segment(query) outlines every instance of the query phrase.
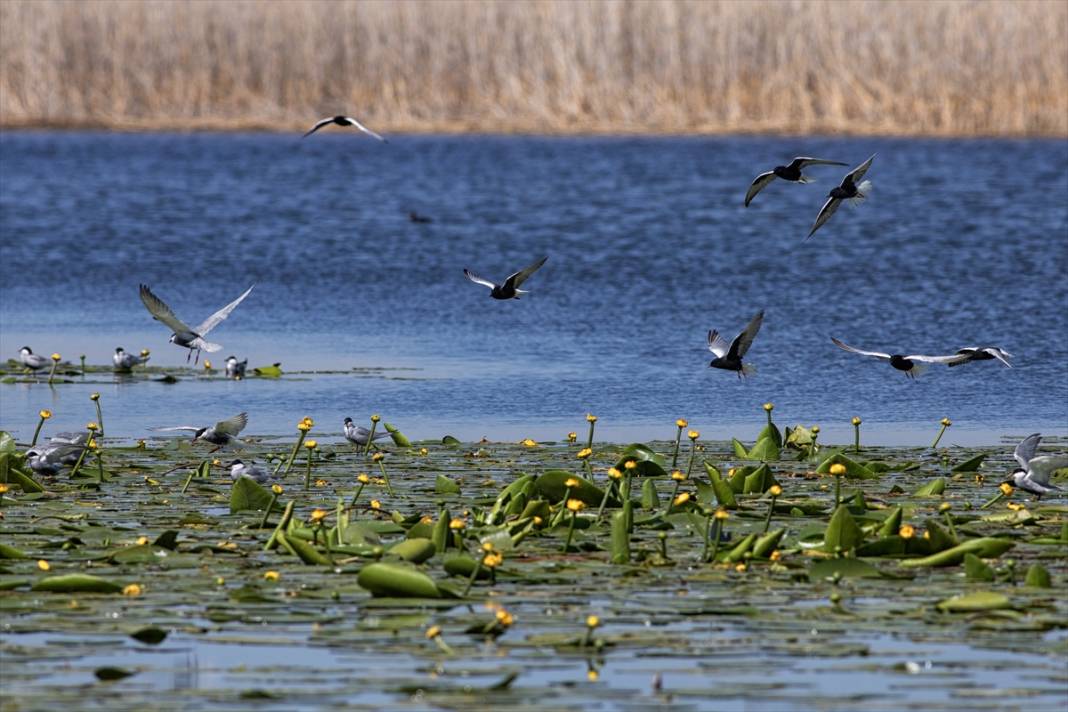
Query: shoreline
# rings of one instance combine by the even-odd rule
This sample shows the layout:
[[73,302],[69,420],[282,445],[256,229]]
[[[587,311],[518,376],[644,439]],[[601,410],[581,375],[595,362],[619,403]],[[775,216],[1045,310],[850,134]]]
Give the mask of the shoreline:
[[[610,122],[581,127],[545,126],[530,122],[484,125],[461,122],[403,122],[394,125],[374,123],[375,129],[387,137],[476,136],[571,138],[767,138],[798,139],[849,138],[968,140],[1068,140],[1068,132],[976,132],[908,130],[892,128],[857,131],[828,124],[804,128],[779,126],[738,128],[727,125],[644,127],[637,128]],[[289,121],[282,123],[250,120],[194,119],[187,121],[159,120],[86,120],[82,121],[12,120],[0,118],[0,132],[74,133],[89,132],[140,134],[302,134],[309,125]]]

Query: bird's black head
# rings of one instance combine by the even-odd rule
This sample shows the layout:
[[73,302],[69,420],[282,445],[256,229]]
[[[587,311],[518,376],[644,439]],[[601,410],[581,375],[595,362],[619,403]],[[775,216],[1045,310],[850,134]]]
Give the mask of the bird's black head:
[[124,352],[124,348],[120,346],[121,347],[117,347],[115,350],[116,353],[120,353]]
[[194,441],[198,440],[209,428],[204,427],[197,430],[194,435],[192,439]]
[[338,115],[333,118],[334,123],[335,122],[340,123],[344,123],[347,121],[347,117],[343,115]]
[[230,467],[231,467],[244,464],[243,463],[243,461],[239,459],[235,459],[230,463]]
[[347,427],[347,425],[351,425],[353,421],[352,421],[351,417],[347,417],[344,419],[344,423]]
[[24,351],[27,353],[32,354],[32,349],[28,346],[22,346],[19,352]]

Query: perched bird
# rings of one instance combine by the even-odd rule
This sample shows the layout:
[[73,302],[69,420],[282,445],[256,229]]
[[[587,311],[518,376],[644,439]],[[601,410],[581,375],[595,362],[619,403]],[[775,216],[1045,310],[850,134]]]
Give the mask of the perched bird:
[[241,442],[237,437],[247,425],[248,419],[247,413],[243,412],[235,416],[218,422],[214,425],[209,427],[183,426],[154,428],[158,431],[189,431],[194,432],[192,442],[203,441],[218,446],[211,451],[212,453],[223,447],[236,444],[240,446]]
[[230,474],[232,481],[236,482],[242,477],[247,477],[255,481],[260,484],[266,483],[271,477],[265,469],[252,463],[244,463],[239,459],[235,459],[230,464]]
[[810,238],[837,210],[843,200],[848,200],[855,205],[863,202],[872,186],[871,181],[862,181],[863,177],[872,164],[874,155],[845,176],[840,185],[832,189],[828,195],[828,199],[822,208],[811,230],[806,239]]
[[464,268],[464,275],[471,281],[491,289],[491,297],[498,300],[519,299],[519,295],[525,294],[529,292],[518,289],[526,280],[546,262],[547,256],[518,272],[511,274],[505,281],[503,285],[499,285],[491,281],[478,276]]
[[[343,427],[344,435],[347,440],[359,446],[367,446],[370,434],[370,430],[364,427],[355,425],[350,417],[345,417]],[[391,436],[388,431],[383,430],[375,433],[374,440],[382,439]]]
[[173,332],[168,342],[188,349],[187,362],[195,349],[196,352],[196,363],[198,363],[201,350],[212,352],[221,351],[221,345],[205,341],[204,337],[228,316],[250,293],[255,285],[251,286],[238,298],[213,314],[195,328],[190,327],[176,317],[171,308],[155,295],[151,291],[146,285],[140,284],[140,298],[154,319],[168,326]]
[[831,336],[832,342],[843,350],[865,356],[877,358],[884,361],[888,361],[892,367],[905,373],[907,377],[914,378],[921,374],[927,369],[929,364],[944,364],[950,366],[957,365],[969,359],[966,355],[958,354],[942,356],[888,354],[880,352],[866,351],[850,346]]
[[113,356],[113,363],[116,370],[121,371],[129,371],[135,366],[145,363],[149,360],[150,356],[141,356],[125,352],[123,347],[117,347]]
[[737,372],[739,378],[750,375],[755,372],[755,368],[750,364],[744,364],[742,359],[751,346],[761,326],[764,315],[764,310],[760,310],[750,321],[743,331],[728,344],[716,329],[708,332],[708,348],[717,357],[710,362],[709,367]]
[[37,371],[45,367],[50,360],[46,357],[33,353],[29,346],[24,346],[19,350],[20,360],[24,367],[32,371]]
[[339,115],[339,116],[325,118],[316,123],[309,131],[304,134],[302,138],[306,138],[320,129],[328,125],[333,124],[341,126],[352,126],[384,143],[388,143],[382,136],[369,129],[353,118]]
[[776,178],[792,182],[804,184],[811,182],[811,178],[802,173],[802,169],[812,165],[835,165],[844,166],[849,164],[841,162],[805,157],[796,157],[788,166],[777,166],[772,170],[758,175],[749,188],[746,194],[744,204],[747,208],[756,195]]
[[968,347],[960,349],[957,353],[968,357],[963,361],[948,364],[952,367],[973,361],[995,360],[996,359],[1001,362],[1007,367],[1012,368],[1012,364],[1007,360],[1013,356],[999,347],[988,346],[984,347]]
[[1036,433],[1027,437],[1017,445],[1014,451],[1014,457],[1020,466],[1011,473],[1007,482],[1018,488],[1033,494],[1039,499],[1045,494],[1055,491],[1062,489],[1050,483],[1050,478],[1053,472],[1059,469],[1068,467],[1068,455],[1048,456],[1035,457],[1042,435]]
[[26,462],[35,473],[45,475],[56,475],[64,465],[73,465],[86,447],[90,437],[89,433],[84,431],[79,433],[60,433],[50,438],[48,442],[29,449],[26,453]]
[[410,221],[414,223],[424,224],[428,224],[433,222],[431,218],[421,215],[414,211],[410,211],[408,215]]
[[239,362],[236,357],[231,355],[226,359],[225,368],[227,378],[238,380],[243,379],[245,375],[248,359]]

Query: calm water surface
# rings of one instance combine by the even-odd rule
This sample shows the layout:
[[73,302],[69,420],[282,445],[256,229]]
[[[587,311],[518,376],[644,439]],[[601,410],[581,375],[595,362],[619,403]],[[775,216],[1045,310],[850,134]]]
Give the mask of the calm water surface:
[[[210,421],[247,408],[254,433],[289,432],[296,417],[308,414],[327,425],[378,411],[416,437],[557,437],[580,426],[587,410],[600,414],[605,437],[669,437],[673,419],[683,415],[710,437],[737,434],[740,423],[759,423],[761,402],[774,400],[780,423],[820,423],[831,435],[848,436],[850,416],[861,414],[874,442],[929,442],[938,418],[951,416],[955,442],[989,442],[1022,431],[1068,432],[1068,143],[1061,141],[944,141],[891,139],[396,137],[386,146],[350,135],[140,135],[0,132],[0,355],[13,358],[21,345],[104,364],[115,347],[152,348],[154,364],[182,364],[185,357],[137,300],[137,283],[149,283],[184,319],[196,323],[255,282],[254,294],[212,335],[225,349],[257,366],[279,361],[288,369],[349,369],[355,366],[407,367],[390,378],[323,377],[305,381],[64,386],[0,385],[0,419],[7,430],[31,431],[38,408],[53,407],[58,427],[83,423],[92,413],[86,392],[104,391],[111,434],[140,434],[146,424]],[[741,200],[754,175],[794,155],[815,155],[858,164],[874,152],[873,194],[865,206],[842,209],[810,242],[801,242],[841,170],[815,167],[816,185],[772,184],[745,210]],[[997,344],[1016,355],[1017,369],[982,363],[930,372],[915,383],[881,363],[847,355],[829,343],[831,334],[860,347],[904,353],[946,353],[964,345]],[[759,373],[747,381],[707,368],[706,332],[713,327],[734,335],[760,307],[768,313],[750,356]],[[544,254],[550,261],[529,281],[530,297],[502,304],[463,278],[463,267],[499,279]],[[428,226],[408,222],[411,209],[434,219]]]

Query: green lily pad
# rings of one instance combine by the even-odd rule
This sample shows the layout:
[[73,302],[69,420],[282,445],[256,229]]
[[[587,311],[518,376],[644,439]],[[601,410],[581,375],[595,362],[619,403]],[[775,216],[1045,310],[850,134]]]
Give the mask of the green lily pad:
[[65,575],[51,576],[39,580],[34,583],[31,590],[57,593],[120,593],[124,588],[120,585],[96,576],[85,574],[67,574]]
[[634,460],[637,466],[634,470],[634,474],[644,476],[668,476],[667,464],[663,457],[645,445],[638,443],[633,443],[625,447],[615,465],[615,467],[623,473],[625,464],[629,460]]
[[843,465],[846,469],[845,477],[856,479],[872,479],[878,476],[865,466],[853,460],[840,452],[835,452],[826,457],[817,468],[816,472],[820,474],[829,474],[831,465],[838,464]]
[[461,489],[459,484],[442,474],[437,474],[435,482],[435,494],[461,494]]
[[363,567],[357,577],[357,583],[376,597],[417,598],[439,598],[443,595],[435,581],[425,574],[411,566],[384,562],[376,562]]
[[986,611],[1013,608],[1011,601],[1004,594],[993,592],[975,592],[954,596],[939,602],[935,605],[941,612],[969,612]]

